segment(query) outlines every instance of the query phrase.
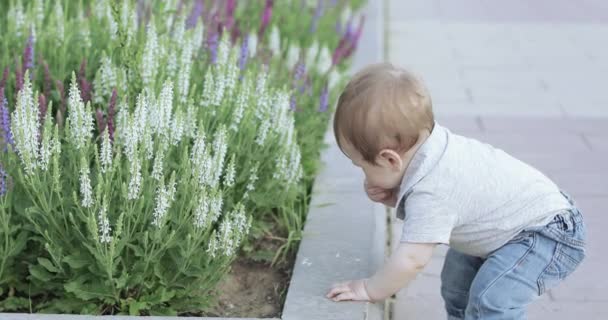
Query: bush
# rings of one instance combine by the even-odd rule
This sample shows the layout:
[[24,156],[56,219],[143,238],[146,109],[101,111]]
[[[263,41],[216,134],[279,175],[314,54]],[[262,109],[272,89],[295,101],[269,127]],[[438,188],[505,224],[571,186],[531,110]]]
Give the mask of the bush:
[[[237,3],[233,1],[200,1],[188,2],[160,1],[139,4],[101,1],[87,3],[34,1],[26,8],[19,0],[0,7],[7,15],[0,24],[2,50],[0,62],[8,66],[0,84],[2,127],[0,222],[0,309],[99,314],[173,314],[196,313],[210,305],[214,287],[227,270],[250,230],[265,230],[268,218],[278,223],[287,237],[286,249],[297,240],[304,217],[302,211],[313,178],[329,114],[328,108],[359,35],[351,24],[344,33],[325,32],[347,4],[319,5],[306,16],[292,10],[299,2]],[[255,25],[257,31],[243,32]],[[328,48],[335,48],[333,60]]]

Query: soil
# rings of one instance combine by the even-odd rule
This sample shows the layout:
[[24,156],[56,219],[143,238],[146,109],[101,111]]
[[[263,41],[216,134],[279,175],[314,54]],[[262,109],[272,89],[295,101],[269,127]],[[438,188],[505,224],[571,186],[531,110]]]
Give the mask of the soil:
[[[269,262],[258,262],[246,257],[237,258],[232,265],[229,273],[219,284],[216,290],[219,294],[218,303],[214,308],[205,313],[206,316],[239,317],[264,318],[280,318],[296,255],[292,254],[280,265],[271,266]],[[256,247],[273,247],[268,243],[257,243]]]

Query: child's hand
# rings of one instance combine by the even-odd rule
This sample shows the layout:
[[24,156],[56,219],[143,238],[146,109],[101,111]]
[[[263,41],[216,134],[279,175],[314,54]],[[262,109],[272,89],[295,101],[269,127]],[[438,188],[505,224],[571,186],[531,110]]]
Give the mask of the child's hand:
[[328,299],[332,299],[334,302],[351,300],[352,301],[372,301],[368,295],[365,283],[366,279],[360,280],[354,280],[343,283],[333,285],[332,288],[326,296]]
[[384,189],[379,187],[375,187],[371,186],[365,181],[364,185],[366,193],[371,200],[375,202],[381,203],[387,206],[392,207],[396,206],[397,199],[397,195],[398,191],[395,189]]

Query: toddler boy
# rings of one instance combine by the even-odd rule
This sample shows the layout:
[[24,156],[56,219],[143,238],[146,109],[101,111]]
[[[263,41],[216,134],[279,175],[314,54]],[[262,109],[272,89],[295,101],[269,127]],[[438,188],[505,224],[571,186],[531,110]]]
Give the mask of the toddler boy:
[[339,146],[348,158],[366,174],[365,189],[371,200],[396,208],[397,217],[404,220],[400,244],[386,264],[372,278],[345,282],[333,286],[326,296],[334,301],[351,300],[375,301],[385,299],[408,285],[430,260],[434,248],[439,244],[449,245],[441,277],[441,291],[449,319],[525,319],[526,305],[565,278],[578,266],[585,256],[585,229],[581,214],[570,199],[547,177],[532,167],[487,144],[455,134],[448,129],[435,122],[429,94],[421,82],[405,70],[384,63],[369,66],[354,76],[339,98],[334,124],[335,135]]

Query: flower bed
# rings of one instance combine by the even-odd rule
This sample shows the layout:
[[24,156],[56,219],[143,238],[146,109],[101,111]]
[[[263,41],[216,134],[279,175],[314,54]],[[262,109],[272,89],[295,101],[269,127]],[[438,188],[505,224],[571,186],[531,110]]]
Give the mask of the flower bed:
[[[299,237],[329,115],[328,111],[352,52],[355,48],[363,22],[355,22],[348,6],[358,7],[361,1],[318,1],[312,5],[299,1],[238,2],[234,1],[17,1],[0,4],[0,12],[6,12],[0,21],[0,66],[7,66],[0,81],[0,101],[2,148],[0,155],[0,311],[146,315],[157,314],[199,314],[213,305],[216,285],[228,271],[238,253],[275,262],[286,258]],[[270,253],[257,250],[256,238],[278,238],[282,246]]]

